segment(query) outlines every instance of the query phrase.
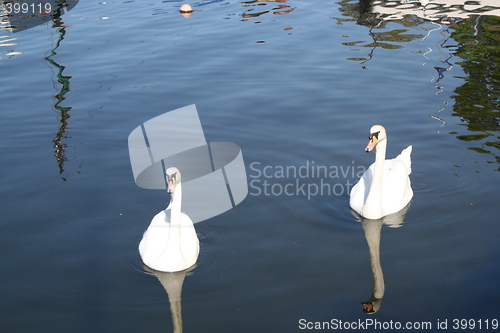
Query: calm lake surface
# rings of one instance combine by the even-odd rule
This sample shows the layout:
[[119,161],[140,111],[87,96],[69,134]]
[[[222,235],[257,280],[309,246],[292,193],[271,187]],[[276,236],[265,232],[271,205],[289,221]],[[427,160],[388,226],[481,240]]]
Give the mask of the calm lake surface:
[[[500,226],[500,16],[500,6],[491,1],[473,1],[461,6],[451,0],[431,2],[424,8],[419,2],[349,1],[202,1],[191,4],[195,10],[188,18],[178,14],[182,1],[95,1],[52,2],[52,15],[15,18],[2,14],[0,28],[0,149],[2,174],[0,232],[0,332],[181,332],[270,332],[300,332],[314,327],[362,329],[353,325],[373,323],[365,328],[427,328],[427,332],[446,327],[482,331],[499,328],[500,312]],[[130,131],[157,115],[195,103],[207,141],[236,143],[242,150],[249,185],[246,200],[225,213],[195,224],[202,248],[197,266],[186,274],[160,274],[143,267],[137,247],[153,216],[169,204],[166,191],[141,189],[134,183],[127,142]],[[384,124],[388,133],[388,158],[393,158],[409,145],[413,145],[411,178],[414,197],[405,214],[395,221],[360,221],[350,212],[348,191],[376,156],[364,152],[370,126]],[[364,314],[361,302],[371,302],[376,314]],[[203,196],[211,197],[210,188],[202,188]]]

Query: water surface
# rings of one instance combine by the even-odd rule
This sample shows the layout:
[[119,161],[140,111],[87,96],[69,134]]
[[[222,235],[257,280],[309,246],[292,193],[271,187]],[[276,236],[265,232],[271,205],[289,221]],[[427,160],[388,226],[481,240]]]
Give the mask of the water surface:
[[[498,7],[486,1],[481,6],[429,3],[425,9],[418,3],[351,1],[329,2],[203,1],[191,4],[195,10],[188,19],[178,14],[180,1],[147,1],[81,2],[50,16],[53,20],[18,31],[3,19],[0,37],[1,167],[4,183],[1,190],[2,315],[0,321],[1,332],[111,332],[174,331],[169,300],[161,281],[180,276],[156,276],[143,267],[136,247],[153,216],[167,205],[168,197],[163,191],[145,190],[134,185],[126,138],[133,129],[156,115],[195,103],[208,141],[235,142],[242,150],[249,182],[254,181],[246,199],[232,210],[195,225],[202,245],[198,265],[182,279],[182,315],[184,332],[301,332],[299,321],[316,322],[374,320],[381,322],[432,322],[433,328],[447,320],[450,330],[454,319],[472,319],[477,328],[499,318],[497,303],[500,247],[498,243],[499,151],[499,26]],[[370,299],[374,285],[366,228],[349,211],[348,189],[375,157],[364,152],[369,127],[377,122],[388,128],[388,157],[394,157],[408,145],[413,144],[411,179],[415,195],[402,223],[380,225],[380,257],[385,289],[380,309],[373,315],[364,314],[360,303]],[[308,176],[275,174],[278,169],[290,167],[309,171]],[[314,194],[297,190],[303,183],[306,189],[328,184],[331,191]],[[327,176],[311,175],[315,165],[338,171]],[[291,195],[278,192],[290,183]],[[273,191],[264,194],[264,180]]]

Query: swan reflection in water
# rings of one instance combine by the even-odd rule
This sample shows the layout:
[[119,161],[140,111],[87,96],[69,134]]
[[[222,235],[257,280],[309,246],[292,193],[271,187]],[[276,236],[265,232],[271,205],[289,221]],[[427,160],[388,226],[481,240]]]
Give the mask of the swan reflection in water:
[[142,265],[146,271],[152,275],[156,276],[166,291],[168,296],[172,318],[173,328],[173,333],[183,333],[183,328],[182,313],[181,298],[182,288],[185,277],[198,265],[195,264],[186,270],[175,272],[165,272],[157,271],[145,265]]
[[375,220],[364,218],[351,209],[351,212],[362,224],[369,250],[371,267],[374,279],[373,284],[373,291],[371,297],[366,302],[362,302],[364,312],[368,314],[374,314],[381,308],[381,304],[385,291],[385,287],[383,273],[380,261],[380,241],[382,224],[385,224],[392,228],[396,228],[401,227],[406,213],[411,205],[411,202],[400,211]]

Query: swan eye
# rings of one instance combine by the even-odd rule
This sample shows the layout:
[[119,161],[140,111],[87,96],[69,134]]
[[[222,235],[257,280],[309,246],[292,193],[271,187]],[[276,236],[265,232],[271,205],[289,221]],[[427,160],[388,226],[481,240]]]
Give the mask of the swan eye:
[[369,135],[369,140],[372,141],[373,141],[373,137],[375,137],[378,141],[378,136],[380,132],[379,130],[378,132],[372,133]]
[[176,176],[177,172],[171,175],[167,175],[167,180],[168,182],[175,181],[176,181]]

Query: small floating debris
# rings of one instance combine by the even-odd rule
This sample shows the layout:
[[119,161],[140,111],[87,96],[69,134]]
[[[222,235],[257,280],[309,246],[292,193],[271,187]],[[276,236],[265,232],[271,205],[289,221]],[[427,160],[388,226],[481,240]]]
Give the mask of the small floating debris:
[[188,4],[183,4],[180,8],[179,12],[180,11],[182,13],[192,13],[193,11],[192,7]]
[[188,4],[183,4],[180,8],[180,10],[179,11],[182,16],[186,18],[190,17],[190,16],[193,12],[193,11],[192,7]]

